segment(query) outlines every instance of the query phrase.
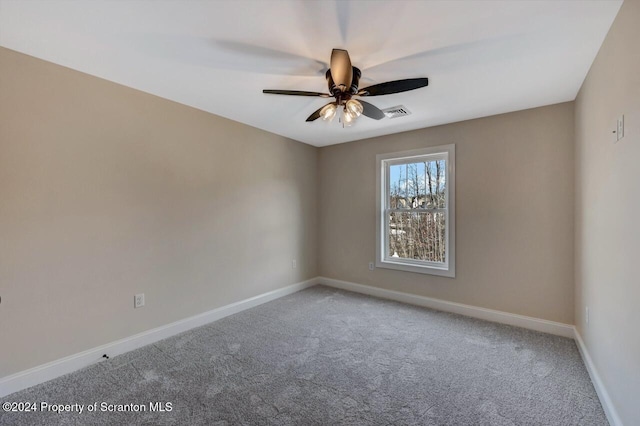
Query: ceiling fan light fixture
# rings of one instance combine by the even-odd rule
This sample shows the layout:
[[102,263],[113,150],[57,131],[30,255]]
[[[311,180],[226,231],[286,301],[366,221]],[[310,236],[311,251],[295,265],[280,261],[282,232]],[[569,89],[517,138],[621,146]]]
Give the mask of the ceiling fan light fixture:
[[322,108],[320,112],[320,114],[321,118],[325,121],[332,121],[335,116],[337,112],[337,107],[335,104],[331,103]]
[[332,49],[330,68],[325,72],[329,93],[292,90],[282,90],[264,89],[263,93],[270,94],[319,97],[324,98],[336,98],[332,102],[319,108],[306,118],[306,122],[312,122],[320,118],[324,121],[332,121],[337,114],[344,128],[350,126],[362,115],[375,120],[385,119],[385,113],[376,106],[363,100],[354,100],[352,96],[368,97],[394,94],[422,88],[428,86],[428,78],[424,77],[389,81],[372,85],[361,89],[359,87],[361,72],[359,68],[352,66],[348,52],[343,49]]
[[358,116],[348,110],[346,106],[343,110],[342,122],[345,127],[348,127],[354,124],[355,120]]
[[347,101],[345,106],[345,110],[355,117],[359,117],[363,112],[364,109],[362,104],[359,101],[352,99],[348,101]]

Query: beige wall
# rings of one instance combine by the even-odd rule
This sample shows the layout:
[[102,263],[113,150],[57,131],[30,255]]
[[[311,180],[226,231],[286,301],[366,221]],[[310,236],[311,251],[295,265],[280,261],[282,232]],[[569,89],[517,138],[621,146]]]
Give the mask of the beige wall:
[[[0,377],[186,317],[318,275],[567,323],[575,322],[625,424],[639,417],[640,355],[638,266],[640,170],[637,160],[640,156],[640,53],[634,40],[639,40],[640,2],[625,2],[575,102],[571,102],[318,149],[71,70],[0,48],[0,339],[2,347]],[[455,279],[366,267],[375,254],[375,154],[456,143],[457,171],[457,275]],[[610,142],[613,121],[624,112],[627,137],[617,144]],[[134,293],[145,292],[148,306],[133,310]],[[590,325],[585,324],[584,307],[590,306]],[[299,269],[290,268],[293,257]]]
[[[573,102],[435,127],[322,148],[319,155],[320,195],[319,268],[322,276],[566,323],[573,323]],[[384,269],[368,270],[368,262],[373,261],[375,253],[375,154],[406,150],[450,143],[456,144],[456,279]]]
[[[317,149],[294,141],[33,58],[0,48],[0,297],[0,377],[186,317],[316,276],[316,225]],[[146,293],[146,307],[133,310],[133,294]],[[297,258],[299,268],[292,270],[292,258]]]
[[[640,50],[640,0],[627,0],[623,4],[576,99],[575,125],[576,143],[576,325],[584,340],[596,367],[624,424],[635,425],[640,423],[640,265]],[[612,137],[617,116],[625,115],[625,137],[614,145]],[[585,306],[589,307],[589,325],[585,320]]]

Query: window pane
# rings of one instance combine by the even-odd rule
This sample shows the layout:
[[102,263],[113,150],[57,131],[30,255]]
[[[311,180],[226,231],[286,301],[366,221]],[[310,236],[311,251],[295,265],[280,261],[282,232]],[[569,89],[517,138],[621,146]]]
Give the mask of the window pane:
[[446,263],[446,212],[390,212],[387,231],[389,240],[386,256],[391,257],[442,263]]
[[446,190],[446,160],[441,160],[414,162],[405,164],[389,165],[389,208],[394,209],[407,208],[411,209],[430,208],[446,208],[446,202],[445,196]]

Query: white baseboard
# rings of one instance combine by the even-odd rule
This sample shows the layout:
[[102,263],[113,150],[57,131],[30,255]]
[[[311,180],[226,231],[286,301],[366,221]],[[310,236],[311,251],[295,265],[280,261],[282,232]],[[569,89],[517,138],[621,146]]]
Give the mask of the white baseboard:
[[221,307],[181,320],[159,327],[113,342],[53,361],[0,379],[0,397],[4,396],[53,379],[80,369],[103,360],[102,355],[106,353],[111,357],[136,349],[183,332],[209,323],[239,312],[302,290],[317,284],[319,279],[314,278],[309,280],[295,284]]
[[574,329],[574,338],[586,367],[597,394],[603,407],[604,411],[611,426],[624,426],[614,406],[610,396],[604,385],[596,368],[590,356],[586,346],[580,334],[577,329]]
[[476,318],[520,327],[570,338],[574,338],[574,329],[573,325],[556,322],[484,308],[416,295],[333,279],[322,277],[318,277],[318,283],[337,288],[401,302],[431,308],[437,310],[454,313]]

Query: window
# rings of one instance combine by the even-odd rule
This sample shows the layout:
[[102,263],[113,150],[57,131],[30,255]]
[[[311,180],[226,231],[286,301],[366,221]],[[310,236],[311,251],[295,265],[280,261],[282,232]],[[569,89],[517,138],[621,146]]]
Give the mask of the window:
[[377,155],[377,235],[376,266],[386,268],[451,277],[455,277],[455,145],[447,145],[403,152]]

